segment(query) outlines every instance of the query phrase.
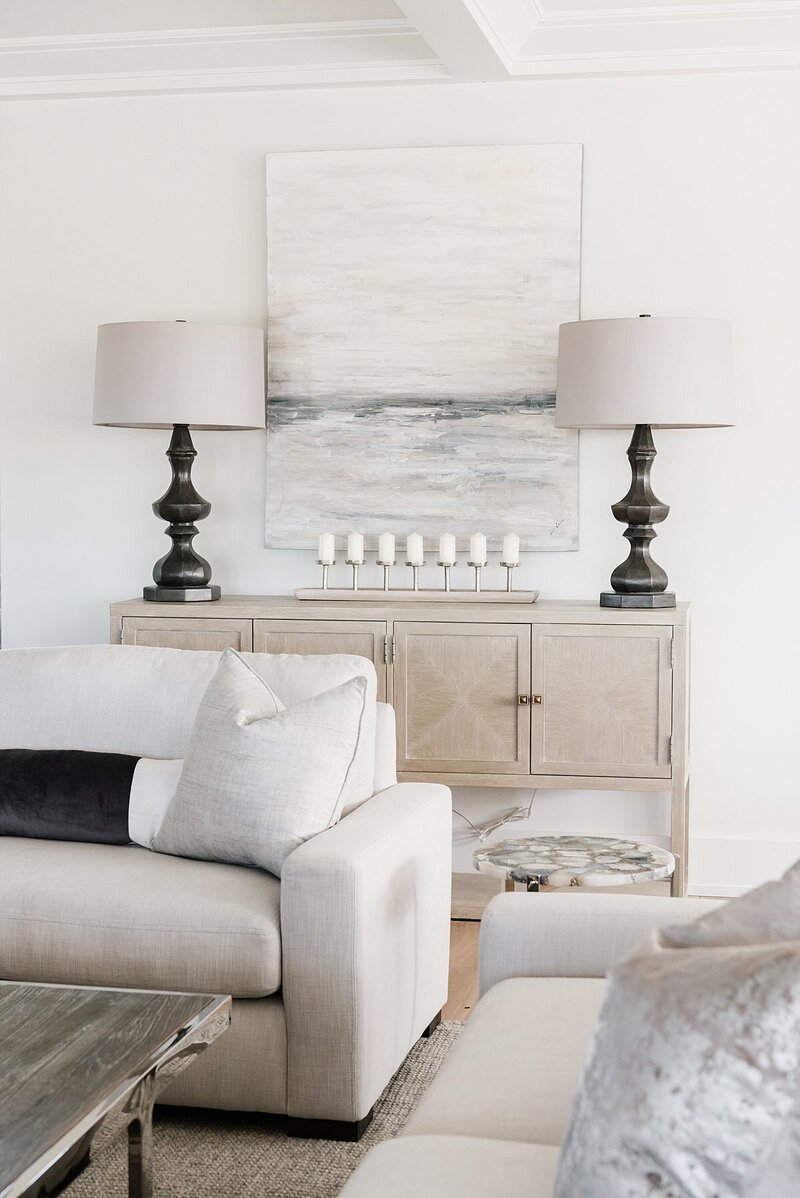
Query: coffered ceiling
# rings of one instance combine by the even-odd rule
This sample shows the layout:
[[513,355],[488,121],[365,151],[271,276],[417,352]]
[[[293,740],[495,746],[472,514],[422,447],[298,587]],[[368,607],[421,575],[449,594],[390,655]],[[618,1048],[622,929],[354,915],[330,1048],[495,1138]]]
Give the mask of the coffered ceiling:
[[658,0],[110,0],[4,0],[0,6],[0,98],[226,91],[425,81],[434,82],[509,80],[556,76],[800,67],[800,0],[701,0],[679,4]]

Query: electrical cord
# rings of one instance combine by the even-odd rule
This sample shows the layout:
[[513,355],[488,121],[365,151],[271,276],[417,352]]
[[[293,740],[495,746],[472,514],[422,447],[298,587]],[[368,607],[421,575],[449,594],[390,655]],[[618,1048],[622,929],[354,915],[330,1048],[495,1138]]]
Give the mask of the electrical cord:
[[453,813],[466,822],[482,843],[495,831],[509,823],[521,821],[530,818],[533,804],[537,791],[534,787],[528,807],[521,806],[510,810],[494,820],[484,824],[476,825],[463,813],[453,807]]

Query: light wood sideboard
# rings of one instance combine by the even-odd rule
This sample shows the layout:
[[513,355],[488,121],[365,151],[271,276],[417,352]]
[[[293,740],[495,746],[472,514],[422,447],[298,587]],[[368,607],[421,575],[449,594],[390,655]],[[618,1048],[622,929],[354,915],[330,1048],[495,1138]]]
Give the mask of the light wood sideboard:
[[111,605],[111,641],[116,643],[198,649],[313,654],[354,653],[373,660],[378,676],[378,696],[396,708],[399,779],[407,781],[436,781],[456,785],[668,792],[671,796],[671,847],[678,860],[672,891],[686,894],[689,769],[689,606],[650,611],[607,609],[588,601],[487,604],[403,602],[308,602],[282,596],[225,598],[209,604],[166,606],[135,600]]

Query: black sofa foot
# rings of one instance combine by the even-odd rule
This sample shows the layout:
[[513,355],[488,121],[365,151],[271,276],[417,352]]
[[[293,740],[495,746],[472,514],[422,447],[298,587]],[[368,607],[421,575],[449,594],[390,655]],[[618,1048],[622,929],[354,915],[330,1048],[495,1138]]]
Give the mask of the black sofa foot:
[[422,1038],[429,1038],[440,1024],[442,1020],[442,1013],[440,1010],[428,1026],[422,1033]]
[[372,1121],[374,1113],[374,1106],[361,1120],[351,1122],[336,1120],[314,1119],[287,1117],[287,1132],[290,1137],[317,1139],[325,1139],[335,1141],[358,1142]]

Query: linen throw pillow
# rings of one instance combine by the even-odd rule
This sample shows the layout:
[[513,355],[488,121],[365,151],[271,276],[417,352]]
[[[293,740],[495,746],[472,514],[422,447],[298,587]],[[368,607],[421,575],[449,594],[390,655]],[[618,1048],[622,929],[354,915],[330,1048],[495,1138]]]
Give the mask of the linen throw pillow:
[[335,823],[340,815],[345,783],[355,757],[366,700],[366,679],[357,677],[286,710],[268,686],[233,650],[226,651],[200,705],[178,786],[152,847],[158,851],[180,856],[256,866],[279,876],[285,859],[301,843]]

